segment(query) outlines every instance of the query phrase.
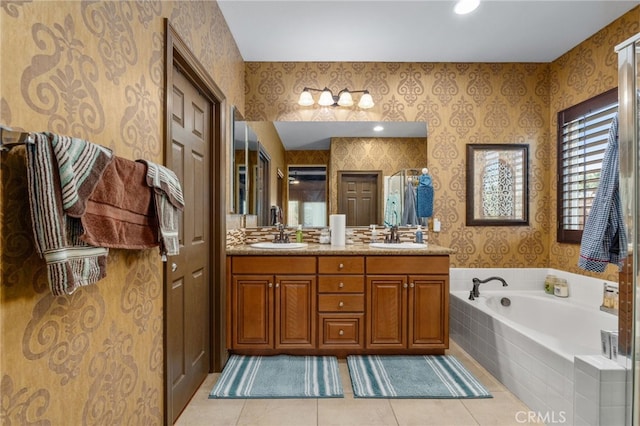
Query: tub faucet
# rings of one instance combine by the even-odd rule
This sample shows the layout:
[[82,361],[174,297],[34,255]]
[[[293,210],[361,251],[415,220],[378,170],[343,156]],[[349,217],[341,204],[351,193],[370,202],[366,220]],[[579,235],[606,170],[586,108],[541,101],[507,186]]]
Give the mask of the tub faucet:
[[507,286],[508,285],[506,281],[502,278],[494,276],[495,277],[490,277],[484,280],[480,280],[479,278],[474,278],[472,279],[473,283],[473,287],[471,291],[470,292],[469,300],[473,300],[480,295],[479,290],[480,283],[481,284],[486,283],[493,280],[497,280],[501,282],[503,286]]

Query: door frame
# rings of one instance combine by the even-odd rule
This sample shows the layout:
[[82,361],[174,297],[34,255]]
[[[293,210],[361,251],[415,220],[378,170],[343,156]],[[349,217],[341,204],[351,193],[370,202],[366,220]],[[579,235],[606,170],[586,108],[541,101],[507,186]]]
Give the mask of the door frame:
[[[227,101],[223,93],[187,45],[165,17],[165,56],[164,77],[165,81],[164,141],[164,165],[172,163],[172,132],[171,125],[172,121],[173,85],[173,65],[177,66],[186,77],[212,104],[210,120],[211,124],[209,157],[210,201],[210,217],[209,238],[211,242],[208,258],[210,269],[210,361],[209,372],[220,372],[228,355],[225,348],[225,306],[226,289],[224,284],[226,278],[225,245],[226,221],[225,210],[226,190],[225,179],[226,173],[225,148],[228,142],[224,124],[228,121]],[[167,311],[168,301],[167,282],[169,262],[165,262],[163,266],[163,318],[164,410],[165,424],[169,422],[170,398],[169,371],[167,341],[168,320]]]
[[337,181],[338,187],[337,212],[340,213],[342,208],[343,208],[341,199],[343,187],[343,175],[375,175],[377,183],[377,204],[376,209],[377,213],[376,216],[377,224],[384,224],[383,219],[384,215],[383,208],[383,196],[384,192],[383,183],[383,172],[380,170],[339,170],[337,173],[338,183]]

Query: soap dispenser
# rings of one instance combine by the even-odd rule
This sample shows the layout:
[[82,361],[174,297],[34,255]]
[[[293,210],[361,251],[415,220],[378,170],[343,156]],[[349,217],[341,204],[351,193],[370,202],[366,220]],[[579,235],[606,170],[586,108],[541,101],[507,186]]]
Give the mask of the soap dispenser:
[[302,225],[298,225],[296,233],[296,241],[297,243],[301,243],[303,240],[303,236]]
[[371,234],[371,238],[370,242],[372,243],[376,243],[377,241],[378,232],[377,232],[375,223],[374,225],[373,223],[371,226],[370,224]]
[[419,224],[415,233],[415,242],[421,244],[423,243],[423,233]]

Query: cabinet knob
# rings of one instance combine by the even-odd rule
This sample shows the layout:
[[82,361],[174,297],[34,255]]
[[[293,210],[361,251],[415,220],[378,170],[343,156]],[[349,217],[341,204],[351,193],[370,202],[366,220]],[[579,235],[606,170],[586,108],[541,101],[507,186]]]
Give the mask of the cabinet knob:
[[344,307],[344,302],[340,301],[338,305],[340,307]]
[[406,284],[405,282],[403,285],[403,288],[407,288],[408,286],[407,282]]
[[344,334],[344,330],[340,329],[338,334],[341,336],[345,335]]
[[414,288],[415,285],[412,281],[410,284],[410,288]]
[[268,285],[269,288],[272,288],[273,287],[273,283],[269,282]]
[[344,264],[342,263],[339,264],[339,269],[343,269],[344,268]]
[[339,288],[343,288],[344,287],[344,283],[342,282],[340,282],[338,286]]
[[280,282],[276,283],[275,287],[278,288],[280,287],[280,283],[278,283]]
[[174,272],[178,269],[178,265],[176,263],[172,263],[171,268],[172,272]]

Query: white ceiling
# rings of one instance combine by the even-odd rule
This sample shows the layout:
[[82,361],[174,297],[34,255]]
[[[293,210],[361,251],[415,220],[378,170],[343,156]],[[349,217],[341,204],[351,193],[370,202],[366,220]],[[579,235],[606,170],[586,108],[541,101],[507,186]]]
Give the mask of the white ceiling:
[[[217,0],[244,60],[248,62],[296,62],[300,61],[347,62],[551,62],[639,4],[640,0],[482,0],[478,9],[469,15],[459,16],[453,13],[454,0],[346,0],[338,1],[316,0]],[[328,149],[328,137],[335,136],[370,136],[369,133],[356,135],[345,126],[341,131],[344,135],[334,134],[338,123],[319,123],[309,127],[302,123],[275,123],[285,149]],[[407,131],[400,126],[388,130],[385,136],[398,137]]]
[[453,13],[454,0],[347,0],[339,1],[305,0],[217,0],[244,60],[273,62],[286,61],[464,62],[551,62],[640,3],[638,0],[483,0],[477,10],[468,15],[460,16]]

